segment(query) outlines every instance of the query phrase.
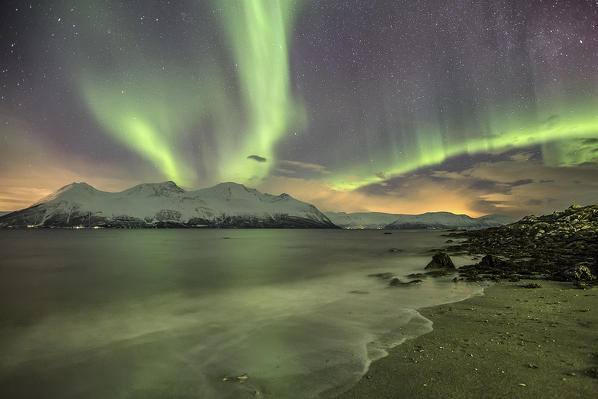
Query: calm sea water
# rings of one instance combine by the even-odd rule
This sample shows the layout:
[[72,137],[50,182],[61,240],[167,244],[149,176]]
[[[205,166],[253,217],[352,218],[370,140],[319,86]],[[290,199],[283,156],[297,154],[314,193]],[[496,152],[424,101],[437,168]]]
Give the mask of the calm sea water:
[[[391,288],[384,282],[366,275],[379,272],[393,272],[400,276],[421,271],[431,256],[426,251],[445,242],[440,232],[406,231],[385,235],[380,231],[314,230],[29,230],[0,231],[0,396],[7,398],[308,398],[342,391],[361,377],[371,361],[385,355],[385,350],[409,338],[431,331],[431,322],[418,314],[416,308],[461,300],[481,292],[480,286],[429,278],[417,287]],[[241,382],[224,382],[223,376],[248,376]],[[389,252],[393,246],[405,251],[400,253]],[[468,259],[455,259],[462,264]]]

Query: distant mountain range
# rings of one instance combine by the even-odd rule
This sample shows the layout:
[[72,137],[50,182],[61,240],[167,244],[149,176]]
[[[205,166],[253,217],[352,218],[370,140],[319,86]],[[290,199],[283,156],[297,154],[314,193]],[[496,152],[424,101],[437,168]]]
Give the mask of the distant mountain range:
[[26,209],[0,215],[0,227],[97,227],[143,228],[190,227],[249,228],[330,228],[363,229],[477,229],[513,223],[515,219],[506,216],[492,215],[476,218],[444,212],[435,212],[418,215],[409,215],[378,213],[322,213],[313,205],[297,200],[286,194],[275,196],[231,182],[219,184],[213,187],[192,191],[186,191],[170,181],[160,183],[141,184],[120,192],[113,193],[98,190],[85,183],[71,183]]
[[314,206],[297,200],[286,194],[276,196],[260,192],[235,183],[222,183],[210,188],[193,191],[187,191],[177,186],[173,181],[153,184],[141,184],[121,192],[115,193],[100,191],[85,183],[73,183],[64,187],[30,207],[0,217],[0,227],[129,227],[134,228],[157,227],[227,227],[304,228],[338,228]]
[[376,213],[378,212],[365,213],[325,212],[326,216],[337,226],[347,229],[479,229],[500,226],[515,222],[517,219],[502,215],[489,215],[477,218],[473,218],[467,215],[461,214],[455,214],[448,212],[430,212],[417,215],[398,214]]

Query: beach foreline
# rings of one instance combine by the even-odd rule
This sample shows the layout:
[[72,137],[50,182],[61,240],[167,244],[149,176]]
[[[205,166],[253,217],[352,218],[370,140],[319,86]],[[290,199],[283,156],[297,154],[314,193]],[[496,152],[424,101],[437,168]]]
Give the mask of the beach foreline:
[[420,313],[434,322],[433,331],[406,342],[390,350],[387,356],[371,364],[368,371],[359,382],[336,398],[428,398],[443,397],[476,398],[504,396],[534,398],[559,397],[592,397],[598,390],[598,380],[591,375],[598,365],[598,354],[593,352],[597,336],[592,327],[598,325],[598,313],[589,311],[598,306],[598,293],[596,289],[579,290],[566,283],[550,281],[539,281],[541,288],[531,289],[522,288],[527,282],[500,282],[484,289],[484,295],[477,295],[463,301],[421,309]]

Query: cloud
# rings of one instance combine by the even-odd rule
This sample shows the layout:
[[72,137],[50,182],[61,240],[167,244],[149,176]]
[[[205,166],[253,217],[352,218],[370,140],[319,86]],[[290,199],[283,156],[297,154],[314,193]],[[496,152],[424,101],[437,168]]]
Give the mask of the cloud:
[[6,205],[11,209],[8,210],[12,210],[16,209],[14,207],[10,207],[10,204],[14,204],[16,206],[20,209],[27,206],[31,204],[31,201],[17,199],[11,198],[6,198],[0,197],[0,203],[2,203]]
[[258,162],[262,163],[267,161],[267,159],[258,155],[250,155],[246,158],[249,159],[251,159],[257,162]]
[[511,187],[514,187],[523,185],[530,184],[534,182],[533,179],[522,179],[518,180],[507,184]]
[[378,212],[416,214],[432,211],[446,210],[456,213],[467,213],[476,216],[481,216],[479,212],[475,213],[470,209],[462,207],[463,203],[461,194],[457,192],[447,192],[439,189],[433,184],[418,187],[409,194],[402,196],[400,192],[391,192],[380,195],[364,192],[359,190],[347,191],[334,190],[320,181],[307,179],[278,176],[269,176],[257,188],[262,191],[274,194],[285,192],[300,200],[313,204],[322,211],[369,212]]
[[310,170],[324,174],[326,174],[330,173],[325,166],[319,164],[302,162],[285,160],[281,160],[278,164],[284,165]]
[[326,205],[327,209],[353,211],[364,210],[397,213],[414,213],[443,210],[466,213],[473,216],[496,213],[520,217],[527,214],[547,214],[559,209],[563,209],[575,202],[582,205],[595,203],[598,196],[598,182],[595,178],[598,173],[598,164],[587,163],[568,167],[547,166],[537,155],[536,147],[500,154],[492,154],[481,157],[462,157],[459,162],[454,160],[434,167],[423,168],[400,176],[396,176],[360,188],[343,197],[332,193],[323,201],[323,195],[312,199],[317,204]]
[[285,160],[280,160],[276,162],[275,167],[271,173],[275,176],[285,176],[290,177],[311,179],[312,178],[318,178],[326,175],[331,172],[323,165],[313,163]]
[[473,179],[469,185],[469,189],[476,190],[487,192],[509,192],[509,187],[505,184],[497,181],[485,179]]
[[[482,163],[472,168],[468,173],[472,178],[511,182],[509,185],[508,198],[504,199],[504,204],[511,206],[507,213],[517,216],[528,214],[547,214],[559,209],[564,209],[573,203],[586,204],[594,204],[598,195],[598,181],[594,178],[598,173],[598,165],[589,164],[572,167],[558,167],[545,165],[541,162],[518,160],[493,164]],[[472,203],[473,209],[483,212],[489,210],[492,204]]]

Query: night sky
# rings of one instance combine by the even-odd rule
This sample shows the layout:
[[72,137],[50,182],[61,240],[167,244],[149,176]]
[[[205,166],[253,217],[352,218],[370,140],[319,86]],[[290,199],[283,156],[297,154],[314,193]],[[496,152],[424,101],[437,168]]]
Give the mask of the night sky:
[[365,1],[306,0],[81,1],[3,1],[0,6],[0,210],[21,209],[71,181],[85,181],[101,190],[117,191],[142,182],[172,180],[184,188],[201,188],[231,180],[275,194],[285,192],[326,210],[414,213],[445,210],[477,216],[492,213],[515,215],[547,213],[573,204],[598,203],[598,1],[445,0]]

